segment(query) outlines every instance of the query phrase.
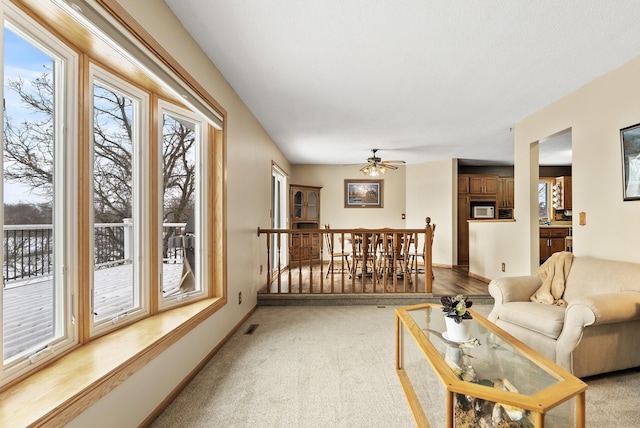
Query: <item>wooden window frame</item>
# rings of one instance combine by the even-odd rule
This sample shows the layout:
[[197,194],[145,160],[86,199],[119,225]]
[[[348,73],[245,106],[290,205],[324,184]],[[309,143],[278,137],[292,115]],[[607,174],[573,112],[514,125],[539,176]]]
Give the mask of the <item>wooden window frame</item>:
[[[162,186],[163,179],[162,172],[162,161],[161,157],[163,148],[162,133],[163,115],[167,115],[191,122],[198,128],[196,134],[196,164],[198,168],[196,172],[196,180],[205,176],[211,159],[207,156],[210,140],[207,135],[214,130],[209,129],[204,118],[200,117],[195,113],[171,102],[160,99],[156,105],[157,109],[158,123],[156,131],[158,136],[155,140],[154,148],[159,152],[153,158],[157,160],[155,166],[158,171],[153,175],[157,178],[158,204],[157,219],[159,224],[156,230],[156,236],[161,236],[162,231],[163,205],[164,196]],[[209,223],[202,221],[202,215],[197,218],[196,233],[196,239],[198,243],[196,247],[196,265],[201,267],[195,271],[196,290],[169,297],[162,296],[162,290],[158,294],[158,307],[162,310],[171,308],[181,304],[211,295],[206,286],[208,282],[202,272],[207,272],[209,268],[204,244],[208,243],[207,237],[208,235]],[[207,200],[206,196],[210,183],[205,180],[200,180],[202,183],[196,185],[196,209],[206,207]],[[157,245],[153,247],[159,256],[154,260],[161,264],[162,252],[162,244],[158,238]],[[156,269],[159,276],[158,284],[163,288],[162,265]]]
[[[552,191],[553,183],[553,178],[545,177],[539,177],[539,184],[544,182],[547,186],[546,192],[547,212],[547,217],[546,217],[549,221],[552,220],[553,211],[552,207],[553,207]],[[542,217],[538,217],[538,220],[541,221]]]
[[[149,121],[150,111],[156,107],[151,104],[151,97],[147,92],[124,81],[118,76],[90,62],[88,69],[89,77],[84,81],[88,82],[84,90],[91,94],[89,112],[85,118],[92,125],[88,127],[93,130],[93,99],[94,93],[93,88],[96,84],[108,90],[116,91],[133,100],[133,125],[131,169],[132,173],[132,195],[133,228],[132,245],[133,305],[122,314],[97,320],[95,318],[95,299],[90,299],[91,305],[87,312],[82,311],[81,315],[89,314],[90,337],[96,337],[117,329],[125,322],[129,324],[149,315],[149,300],[151,283],[148,278],[149,264],[149,233],[142,225],[148,224],[150,214],[147,208],[149,196],[147,191],[148,167],[142,160],[148,158],[148,148],[144,144],[150,132]],[[90,254],[94,253],[94,228],[95,222],[93,208],[94,204],[93,193],[94,140],[93,135],[86,141],[90,143],[89,159],[85,159],[89,170],[88,178],[91,183],[88,214],[90,227],[86,230]],[[82,283],[91,284],[91,293],[95,291],[95,277],[94,260],[91,259],[90,278],[83,278]],[[82,163],[80,159],[80,169],[86,170]],[[81,322],[86,322],[82,316]]]
[[[31,16],[23,13],[12,4],[5,6],[0,14],[3,24],[16,32],[30,43],[34,41],[51,55],[56,57],[55,62],[60,62],[52,71],[55,89],[54,94],[55,105],[54,120],[54,192],[55,196],[54,213],[54,271],[52,280],[54,284],[54,303],[57,307],[54,311],[54,337],[41,343],[42,347],[38,351],[2,361],[0,375],[0,388],[25,377],[77,346],[79,339],[78,330],[73,320],[80,310],[73,296],[78,294],[78,284],[76,272],[69,267],[77,265],[77,255],[78,219],[72,207],[77,201],[74,184],[77,180],[77,175],[72,167],[77,149],[77,133],[74,128],[79,115],[79,109],[74,101],[78,95],[77,82],[79,78],[79,55],[73,49],[54,33],[43,27]],[[2,346],[0,346],[0,355],[3,355]]]
[[[153,291],[159,288],[151,286],[151,315],[92,341],[86,324],[89,293],[87,289],[79,290],[75,300],[79,302],[78,316],[83,322],[79,324],[79,344],[53,360],[44,368],[32,371],[0,387],[0,426],[11,426],[47,423],[59,425],[71,420],[227,304],[226,243],[226,112],[190,74],[174,59],[114,0],[96,0],[97,4],[103,8],[102,15],[118,22],[125,28],[126,36],[142,46],[154,60],[158,61],[176,77],[175,85],[186,88],[198,97],[198,104],[220,119],[221,129],[209,123],[207,158],[210,166],[205,174],[210,189],[203,220],[211,226],[207,231],[208,249],[207,298],[165,311],[159,311]],[[88,30],[77,23],[56,2],[47,0],[1,0],[15,5],[54,35],[67,43],[81,54],[80,69],[84,76],[81,80],[86,89],[88,63],[92,61],[110,70],[123,70],[133,73],[127,77],[135,84],[147,84],[154,97],[164,96],[174,100],[175,93],[141,75],[128,61],[115,59],[105,47],[104,42],[92,36]],[[89,194],[86,165],[78,172],[78,228],[86,231],[78,237],[77,283],[82,284],[89,275],[87,228],[89,222],[87,198]],[[80,90],[79,103],[82,107],[78,124],[79,141],[86,142],[91,132],[86,124],[87,110],[86,90]],[[79,144],[77,158],[86,162],[88,154],[86,144]],[[217,347],[194,370],[193,374],[217,351]],[[150,228],[158,225],[152,214]],[[150,281],[156,285],[158,278],[151,276]],[[112,352],[117,346],[119,353]]]

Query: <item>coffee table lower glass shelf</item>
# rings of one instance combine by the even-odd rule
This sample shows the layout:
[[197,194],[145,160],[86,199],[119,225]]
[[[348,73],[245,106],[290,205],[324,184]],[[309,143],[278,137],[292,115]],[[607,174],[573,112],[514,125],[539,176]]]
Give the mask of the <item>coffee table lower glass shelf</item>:
[[587,385],[579,379],[502,330],[471,309],[473,319],[465,321],[472,323],[472,341],[460,343],[447,340],[444,316],[440,305],[424,304],[396,309],[396,369],[418,427],[510,427],[585,427],[585,396]]

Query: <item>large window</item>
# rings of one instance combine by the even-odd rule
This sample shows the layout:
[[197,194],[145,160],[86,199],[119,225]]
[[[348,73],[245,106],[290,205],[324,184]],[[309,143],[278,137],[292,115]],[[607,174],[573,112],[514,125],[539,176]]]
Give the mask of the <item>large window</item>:
[[91,69],[92,93],[92,169],[90,174],[93,179],[92,199],[93,275],[91,299],[92,303],[93,327],[98,331],[110,328],[122,320],[145,314],[148,307],[143,286],[145,269],[142,254],[144,228],[141,226],[145,217],[144,207],[148,205],[147,180],[147,170],[144,162],[148,138],[148,96],[143,92],[92,65]]
[[160,127],[161,143],[161,156],[159,160],[161,174],[159,178],[162,206],[160,210],[161,216],[161,228],[158,232],[162,239],[160,259],[162,263],[161,306],[181,301],[188,297],[196,296],[203,291],[202,285],[205,280],[201,272],[206,272],[206,258],[202,257],[203,238],[207,236],[201,214],[203,202],[205,180],[202,179],[202,174],[207,168],[198,168],[206,161],[202,155],[205,151],[206,127],[202,119],[192,112],[161,101],[160,105],[161,117]]
[[3,120],[2,201],[3,244],[0,250],[3,262],[3,286],[1,291],[2,315],[1,343],[4,379],[10,379],[47,361],[50,357],[74,344],[78,338],[73,319],[77,309],[72,297],[75,293],[74,273],[68,268],[75,263],[76,215],[72,208],[74,197],[70,187],[74,177],[73,168],[76,134],[73,129],[77,120],[77,110],[68,100],[77,97],[74,84],[77,79],[77,57],[59,41],[9,7],[6,12],[3,34],[4,98]]
[[552,179],[541,178],[538,183],[538,213],[539,221],[546,221],[551,220],[551,208],[552,204],[551,195]]
[[[3,153],[0,159],[3,241],[0,247],[4,285],[0,291],[0,352],[3,360],[0,387],[72,348],[147,316],[199,298],[224,296],[224,140],[220,126],[223,120],[209,101],[177,94],[175,80],[166,86],[147,66],[115,46],[94,26],[81,27],[70,19],[56,27],[57,35],[49,34],[10,2],[2,1],[4,24],[2,37],[4,78]],[[65,38],[85,37],[80,43],[65,42]],[[88,30],[100,33],[99,37],[88,36]]]

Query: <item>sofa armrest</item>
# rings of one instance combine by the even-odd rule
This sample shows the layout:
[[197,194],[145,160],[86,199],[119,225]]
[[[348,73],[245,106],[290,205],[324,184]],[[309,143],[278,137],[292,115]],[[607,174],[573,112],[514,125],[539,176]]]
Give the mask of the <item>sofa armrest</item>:
[[[574,300],[568,305],[565,323],[570,317],[575,318],[573,321],[582,323],[583,326],[592,325],[598,325],[629,321],[640,319],[640,292],[628,291],[630,292],[621,292],[583,296]],[[576,310],[580,307],[580,313]]]
[[612,293],[583,296],[572,300],[566,309],[563,329],[557,341],[556,352],[556,362],[572,372],[572,353],[582,338],[585,327],[592,325],[602,325],[636,320],[640,319],[640,292],[618,292]]
[[521,301],[529,301],[531,296],[542,284],[541,278],[534,276],[517,276],[515,277],[505,277],[493,280],[489,284],[488,289],[490,294],[494,299],[494,306],[489,316],[489,320],[495,323],[498,317],[499,309],[502,304],[510,302]]
[[490,282],[488,288],[491,295],[495,300],[496,304],[499,304],[516,301],[529,301],[531,296],[542,285],[542,281],[536,276],[519,276],[517,277],[506,277],[493,280]]

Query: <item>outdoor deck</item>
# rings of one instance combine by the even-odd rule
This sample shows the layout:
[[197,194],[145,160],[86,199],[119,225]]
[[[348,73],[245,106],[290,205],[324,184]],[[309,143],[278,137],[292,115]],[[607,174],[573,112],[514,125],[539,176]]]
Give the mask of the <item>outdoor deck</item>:
[[[54,336],[53,301],[54,297],[53,282],[50,276],[42,276],[18,283],[7,285],[4,290],[3,315],[4,335],[4,354],[5,358],[15,355],[34,345]],[[125,264],[97,270],[94,275],[95,291],[95,301],[94,310],[98,319],[109,318],[131,307],[133,299],[133,291],[131,286],[132,270],[132,264]],[[163,277],[168,289],[176,289],[179,285],[182,268],[182,263],[164,263],[163,268]]]

